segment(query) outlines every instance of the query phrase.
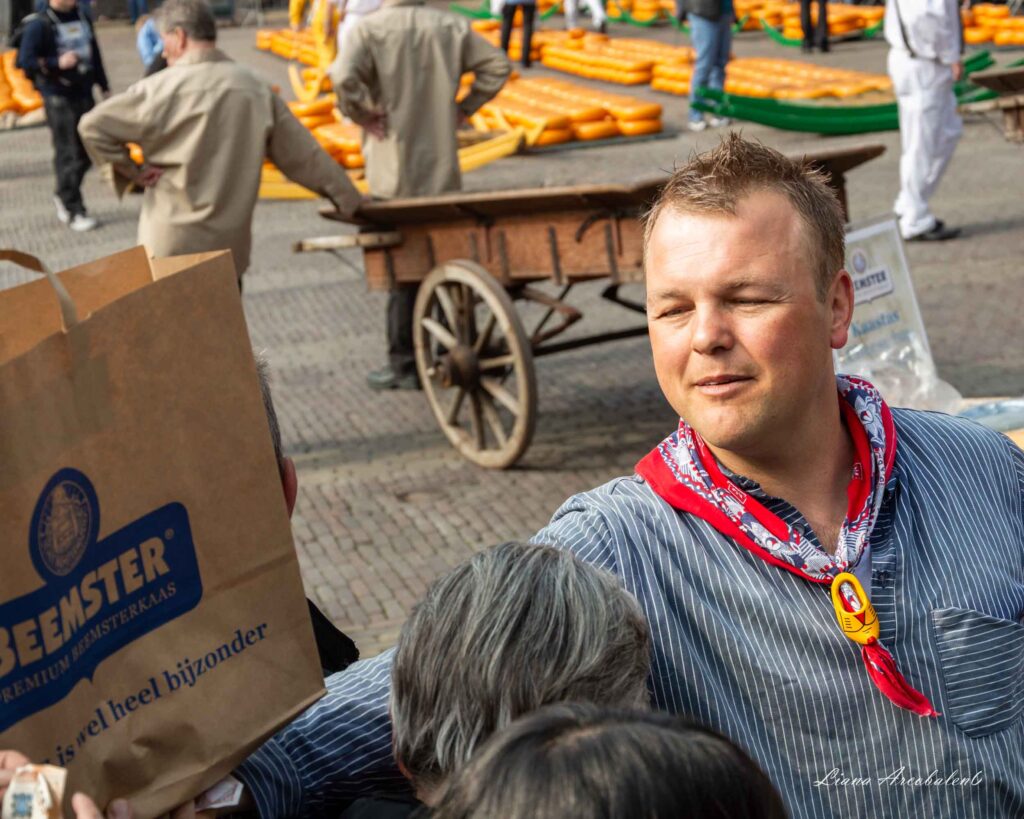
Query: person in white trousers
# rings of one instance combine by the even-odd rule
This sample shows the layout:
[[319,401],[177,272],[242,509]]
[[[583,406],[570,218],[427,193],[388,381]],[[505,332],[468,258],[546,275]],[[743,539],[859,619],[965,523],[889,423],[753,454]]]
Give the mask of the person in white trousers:
[[[605,33],[607,25],[606,20],[606,13],[603,0],[583,0],[589,10],[594,30]],[[577,28],[577,15],[579,0],[563,0],[563,8],[567,30]]]
[[954,239],[961,231],[946,225],[931,212],[929,203],[951,158],[962,131],[953,84],[961,78],[963,42],[959,9],[956,0],[886,0],[885,35],[890,47],[888,66],[898,105],[902,151],[900,163],[900,191],[894,207],[902,237],[913,242]]

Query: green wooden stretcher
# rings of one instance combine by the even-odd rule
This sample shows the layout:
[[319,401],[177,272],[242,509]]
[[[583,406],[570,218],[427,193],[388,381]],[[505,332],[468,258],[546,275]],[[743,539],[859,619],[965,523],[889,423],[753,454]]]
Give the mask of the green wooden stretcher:
[[[792,102],[766,98],[745,97],[711,89],[701,89],[700,94],[703,100],[693,106],[699,110],[722,116],[754,122],[785,130],[836,135],[856,134],[899,129],[896,101],[870,105],[828,105],[811,102]],[[995,63],[989,52],[979,52],[964,62],[964,77],[953,86],[959,103],[983,101],[992,97],[996,93],[972,84],[968,78],[969,74],[989,67]]]
[[[770,24],[763,18],[759,18],[758,21],[761,27],[773,41],[785,46],[799,48],[802,44],[802,39],[784,37],[780,29]],[[880,20],[879,22],[862,30],[848,33],[829,38],[831,43],[852,39],[872,39],[882,30],[884,21]]]
[[[493,14],[490,9],[490,0],[482,0],[481,4],[475,8],[454,2],[449,4],[449,10],[467,17],[480,20],[501,19],[501,15]],[[546,10],[538,15],[541,20],[547,20],[561,9],[562,3],[560,0]]]

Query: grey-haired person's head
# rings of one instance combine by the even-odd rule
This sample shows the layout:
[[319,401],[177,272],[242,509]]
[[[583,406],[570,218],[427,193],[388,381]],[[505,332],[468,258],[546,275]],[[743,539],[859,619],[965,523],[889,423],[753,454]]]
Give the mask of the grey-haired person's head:
[[158,27],[163,35],[176,31],[182,31],[190,41],[214,43],[217,37],[216,24],[212,10],[205,0],[165,0],[157,12]]
[[636,600],[608,573],[582,562],[570,552],[546,546],[509,542],[479,554],[435,582],[404,625],[393,662],[391,703],[394,755],[424,800],[471,756],[479,744],[513,720],[548,703],[576,700],[620,707],[646,705],[650,653],[648,627]]

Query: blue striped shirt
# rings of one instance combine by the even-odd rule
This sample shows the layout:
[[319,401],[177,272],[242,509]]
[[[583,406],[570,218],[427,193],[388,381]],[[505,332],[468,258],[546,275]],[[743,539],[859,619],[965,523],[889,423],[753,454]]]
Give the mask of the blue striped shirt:
[[[924,693],[942,715],[932,720],[895,707],[870,683],[857,647],[839,633],[827,589],[771,566],[693,516],[676,512],[634,474],[569,499],[534,540],[554,543],[615,574],[643,606],[652,632],[651,698],[658,708],[693,716],[736,740],[764,767],[795,817],[1021,817],[1024,809],[1024,455],[1008,439],[965,420],[897,409],[898,457],[871,540],[871,596],[880,620],[881,637],[910,683]],[[328,680],[329,695],[265,745],[237,773],[253,792],[263,817],[324,815],[353,795],[402,785],[391,758],[388,710],[390,651]],[[746,487],[790,524],[810,528],[795,507]]]

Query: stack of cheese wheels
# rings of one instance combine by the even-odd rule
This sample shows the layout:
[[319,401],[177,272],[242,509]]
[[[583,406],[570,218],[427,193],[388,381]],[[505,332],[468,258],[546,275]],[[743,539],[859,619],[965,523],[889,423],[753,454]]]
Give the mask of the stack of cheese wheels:
[[261,50],[269,51],[280,57],[289,60],[295,60],[309,66],[318,66],[319,58],[312,29],[307,28],[300,31],[294,31],[290,29],[270,30],[257,30],[256,35],[256,47]]
[[[569,47],[574,47],[574,42],[583,39],[585,32],[579,28],[570,30],[552,29],[543,29],[534,31],[531,41],[531,61],[536,62],[541,60],[543,48],[550,45]],[[496,47],[500,47],[500,23],[495,20],[475,21],[471,24],[474,30]],[[514,27],[511,33],[508,56],[511,61],[522,61],[522,27]]]
[[17,51],[10,50],[0,54],[0,113],[11,113],[20,116],[43,107],[43,101],[41,96],[24,73],[15,66]]
[[318,126],[312,132],[315,139],[337,162],[347,169],[354,169],[363,168],[365,163],[361,150],[361,144],[362,132],[360,127],[352,123],[346,122],[334,122]]
[[1024,17],[1011,15],[1009,6],[991,3],[980,3],[967,10],[962,11],[964,41],[971,44],[991,43],[998,46],[1024,46]]
[[530,131],[539,130],[539,135],[533,143],[537,148],[576,140],[587,141],[626,136],[637,136],[661,131],[661,106],[631,97],[603,92],[564,80],[539,78],[510,80],[497,96],[482,107],[478,120],[490,130],[498,130],[510,126],[521,126]]
[[[725,92],[741,96],[790,100],[815,99],[829,97],[841,99],[871,92],[890,92],[892,87],[888,76],[850,70],[824,67],[799,61],[769,58],[739,58],[729,62],[726,69]],[[681,95],[689,94],[691,66],[657,66],[651,85],[653,89]]]
[[599,36],[584,37],[580,47],[571,47],[551,45],[543,47],[541,63],[550,68],[590,79],[598,79],[622,85],[648,84],[651,79],[654,61],[648,57],[638,56],[634,51],[617,49],[613,39]]
[[337,101],[335,95],[329,94],[308,102],[289,102],[288,106],[292,112],[306,128],[312,131],[323,125],[332,123],[339,120],[335,110]]
[[[662,110],[661,105],[626,95],[611,93],[586,87],[562,79],[537,78],[519,81],[546,97],[563,103],[602,109],[606,114],[605,122],[612,121],[620,136],[641,136],[662,131]],[[597,133],[612,135],[607,124],[602,130],[582,128],[580,138],[598,138]]]
[[[827,22],[829,36],[842,36],[862,31],[879,22],[884,15],[884,7],[876,6],[863,6],[839,3],[827,3]],[[782,8],[783,37],[799,40],[803,38],[803,32],[800,20],[800,3],[790,3]],[[812,23],[816,22],[820,4],[812,4],[811,11]]]

